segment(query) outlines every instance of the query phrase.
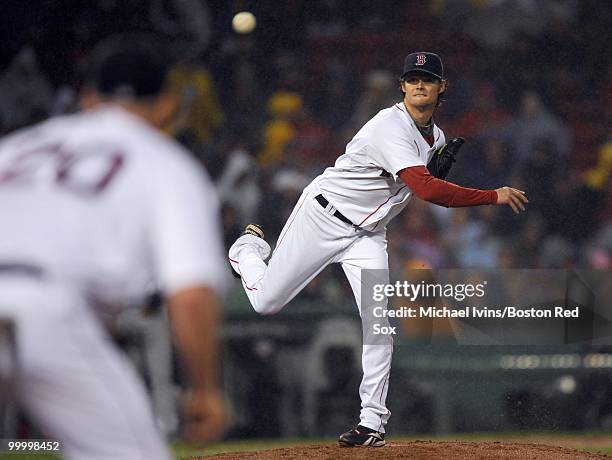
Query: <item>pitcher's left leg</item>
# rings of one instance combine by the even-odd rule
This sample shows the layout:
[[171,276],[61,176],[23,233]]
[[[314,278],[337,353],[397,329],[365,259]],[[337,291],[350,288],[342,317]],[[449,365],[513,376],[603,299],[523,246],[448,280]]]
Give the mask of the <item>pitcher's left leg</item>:
[[[391,335],[376,335],[376,340],[371,343],[364,343],[362,355],[363,378],[359,389],[361,401],[360,425],[384,433],[386,425],[391,413],[386,406],[386,399],[388,388],[393,348],[393,340]],[[361,293],[362,281],[361,273],[363,269],[376,269],[381,271],[376,273],[382,283],[389,283],[385,233],[368,233],[358,239],[346,252],[339,261],[351,285],[358,306],[364,329],[364,337],[373,337],[365,330],[372,327],[373,307],[373,302],[362,303]],[[377,317],[377,321],[381,324],[385,323],[384,319],[379,321]]]

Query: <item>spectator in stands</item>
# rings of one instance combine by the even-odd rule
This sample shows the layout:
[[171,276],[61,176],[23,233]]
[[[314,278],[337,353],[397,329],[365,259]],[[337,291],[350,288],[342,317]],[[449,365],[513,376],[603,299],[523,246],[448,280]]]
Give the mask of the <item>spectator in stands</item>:
[[0,133],[6,133],[39,121],[45,118],[50,112],[53,102],[53,90],[45,75],[40,71],[36,54],[33,48],[26,45],[17,54],[6,71],[0,78]]
[[584,258],[578,262],[582,265],[586,265],[588,268],[601,269],[608,269],[612,268],[612,220],[609,220],[596,234],[581,247],[580,253]]
[[542,216],[532,210],[523,225],[518,236],[515,240],[513,245],[516,259],[518,263],[518,267],[525,268],[537,268],[537,256],[546,235],[546,223]]
[[323,86],[322,90],[313,101],[315,112],[319,118],[337,133],[341,133],[346,139],[340,143],[342,144],[348,143],[354,134],[353,128],[349,126],[348,120],[354,110],[356,103],[356,99],[355,95],[359,93],[354,73],[350,66],[340,58],[336,57],[331,59],[328,65],[321,83],[318,85]]
[[286,146],[289,142],[293,140],[295,133],[294,121],[296,113],[300,111],[303,105],[303,99],[301,95],[294,92],[279,90],[272,94],[267,103],[267,110],[270,117],[269,121],[263,126],[262,141],[262,151],[258,154],[257,159],[259,165],[265,168],[278,163],[282,160]]
[[498,263],[497,246],[494,240],[490,236],[487,230],[486,224],[481,220],[470,216],[471,213],[469,209],[456,209],[452,214],[449,227],[446,228],[442,238],[446,246],[452,253],[457,262],[459,268],[492,268],[497,267]]
[[557,163],[565,161],[570,151],[571,145],[571,137],[569,129],[543,105],[539,95],[532,91],[527,91],[522,95],[520,111],[516,118],[508,123],[503,130],[509,141],[516,159],[520,163],[524,163],[528,160],[531,153],[543,144],[548,145],[554,154]]
[[550,269],[568,269],[572,268],[574,260],[574,248],[570,242],[564,238],[558,235],[552,235],[545,238],[539,251],[538,255],[537,264],[539,268]]
[[243,148],[237,146],[227,152],[227,160],[224,168],[216,183],[219,196],[222,203],[229,206],[236,212],[238,223],[241,228],[258,219],[256,215],[261,199],[261,191],[258,183],[259,179],[256,167],[256,163],[252,156]]
[[291,163],[291,167],[313,178],[317,175],[323,172],[324,168],[335,161],[335,158],[342,153],[342,147],[337,143],[333,132],[329,127],[310,112],[305,106],[295,114],[293,122],[295,131],[292,141],[288,144],[285,158],[286,162]]
[[177,113],[169,130],[170,134],[191,147],[197,147],[212,143],[218,130],[222,124],[224,117],[216,93],[213,80],[209,71],[194,58],[188,61],[184,61],[176,65],[171,71],[168,78],[170,90],[175,94],[178,100],[178,106]]
[[509,174],[508,173],[509,168],[508,161],[509,153],[502,142],[492,139],[485,142],[482,157],[482,169],[479,168],[478,183],[484,188],[494,187],[495,184],[507,182]]
[[148,18],[154,31],[162,36],[168,37],[168,41],[174,46],[175,52],[195,56],[199,55],[207,48],[212,34],[211,25],[211,14],[206,0],[149,0],[149,14]]
[[510,114],[497,102],[495,86],[488,82],[480,82],[473,91],[472,96],[467,99],[467,107],[454,122],[452,126],[452,130],[466,139],[471,140],[481,137],[489,137],[495,134],[496,128],[503,126],[510,118]]
[[390,72],[383,70],[373,70],[365,77],[364,88],[359,97],[355,111],[351,120],[351,127],[356,130],[362,126],[375,115],[379,111],[392,105],[398,100],[398,86],[397,79]]
[[401,214],[401,222],[403,238],[402,244],[404,253],[409,254],[411,258],[424,259],[431,268],[439,268],[447,266],[447,255],[440,239],[439,229],[435,225],[435,221],[429,205],[426,202],[416,199],[411,202],[411,207]]
[[[278,235],[289,216],[304,187],[310,182],[311,178],[290,167],[285,167],[280,169],[271,171],[265,171],[265,178],[267,179],[262,181],[268,188],[263,192],[267,199],[260,202],[260,206],[258,212],[259,221],[267,229],[274,234]],[[273,206],[269,205],[273,202]]]

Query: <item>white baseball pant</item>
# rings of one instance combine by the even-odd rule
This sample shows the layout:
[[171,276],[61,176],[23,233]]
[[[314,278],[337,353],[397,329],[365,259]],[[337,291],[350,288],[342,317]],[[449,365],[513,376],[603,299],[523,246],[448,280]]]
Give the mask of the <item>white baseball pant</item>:
[[[310,185],[304,191],[280,234],[274,253],[266,265],[271,248],[265,241],[252,235],[242,235],[229,249],[229,258],[233,268],[241,275],[243,287],[255,311],[261,314],[276,314],[330,263],[340,263],[351,285],[363,324],[364,318],[373,316],[371,311],[365,312],[363,308],[374,308],[369,305],[361,305],[361,269],[377,269],[388,270],[386,231],[370,232],[356,229],[331,214],[332,209],[322,207],[315,199],[316,193]],[[382,338],[383,344],[364,344],[362,354],[363,376],[359,390],[361,401],[360,424],[383,433],[391,412],[386,408],[386,399],[393,347],[393,341],[389,335]]]
[[16,389],[18,402],[50,439],[62,440],[62,453],[66,459],[117,460],[130,459],[139,460],[169,460],[171,456],[165,443],[157,431],[145,389],[134,370],[113,344],[87,303],[78,295],[68,289],[40,281],[10,276],[0,276],[0,316],[12,319],[16,326],[17,369],[4,369],[3,378],[9,380]]

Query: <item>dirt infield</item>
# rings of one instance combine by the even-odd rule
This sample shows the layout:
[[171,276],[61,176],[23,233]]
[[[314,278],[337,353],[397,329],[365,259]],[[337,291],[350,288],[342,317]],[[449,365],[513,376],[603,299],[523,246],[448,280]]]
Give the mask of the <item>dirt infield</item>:
[[569,448],[543,444],[503,442],[466,442],[410,441],[408,442],[391,442],[381,448],[342,448],[335,445],[319,445],[274,449],[251,452],[236,452],[204,457],[190,457],[189,460],[209,459],[240,460],[244,459],[255,460],[297,459],[304,460],[315,459],[328,460],[415,459],[430,460],[443,458],[448,459],[548,459],[561,460],[594,459],[608,459],[612,457],[602,454],[590,453]]

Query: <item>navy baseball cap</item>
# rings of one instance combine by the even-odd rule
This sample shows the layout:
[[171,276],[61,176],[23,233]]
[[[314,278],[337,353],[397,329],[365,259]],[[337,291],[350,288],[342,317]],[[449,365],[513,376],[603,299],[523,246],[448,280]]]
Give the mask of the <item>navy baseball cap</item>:
[[429,52],[417,52],[409,54],[405,59],[402,76],[403,78],[407,73],[414,72],[421,72],[430,74],[439,79],[443,79],[444,77],[442,60],[437,54]]
[[92,61],[88,70],[88,75],[89,84],[102,94],[109,96],[123,96],[139,98],[144,98],[158,95],[163,90],[171,64],[165,52],[147,37],[120,36],[107,39],[97,46],[92,54]]

